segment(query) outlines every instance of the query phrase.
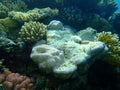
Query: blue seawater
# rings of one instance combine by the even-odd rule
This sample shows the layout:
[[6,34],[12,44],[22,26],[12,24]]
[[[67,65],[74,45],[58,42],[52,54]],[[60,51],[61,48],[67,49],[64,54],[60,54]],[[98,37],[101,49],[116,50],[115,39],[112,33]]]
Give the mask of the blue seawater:
[[118,10],[116,11],[120,11],[120,0],[116,0],[118,4]]

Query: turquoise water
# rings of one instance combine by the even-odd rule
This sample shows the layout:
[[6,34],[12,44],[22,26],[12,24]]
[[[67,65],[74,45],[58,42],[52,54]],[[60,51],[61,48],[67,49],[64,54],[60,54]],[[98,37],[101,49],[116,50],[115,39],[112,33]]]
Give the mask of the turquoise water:
[[116,11],[120,11],[120,0],[116,0],[118,3],[118,10]]

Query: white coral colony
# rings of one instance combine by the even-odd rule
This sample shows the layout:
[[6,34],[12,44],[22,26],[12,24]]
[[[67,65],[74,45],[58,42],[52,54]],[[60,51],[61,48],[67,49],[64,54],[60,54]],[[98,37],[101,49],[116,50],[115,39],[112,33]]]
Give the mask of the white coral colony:
[[[107,46],[102,42],[98,41],[92,41],[88,40],[86,41],[82,39],[81,38],[80,36],[76,35],[74,35],[71,31],[66,28],[63,30],[48,30],[47,33],[47,44],[38,45],[34,47],[33,47],[32,51],[31,56],[30,56],[33,61],[38,65],[40,70],[42,70],[47,73],[53,73],[55,77],[62,78],[62,79],[66,79],[71,78],[75,76],[78,70],[80,71],[78,72],[82,74],[86,73],[91,64],[92,63],[93,63],[95,59],[101,57],[101,55],[104,55],[108,50]],[[86,36],[87,38],[87,35]]]

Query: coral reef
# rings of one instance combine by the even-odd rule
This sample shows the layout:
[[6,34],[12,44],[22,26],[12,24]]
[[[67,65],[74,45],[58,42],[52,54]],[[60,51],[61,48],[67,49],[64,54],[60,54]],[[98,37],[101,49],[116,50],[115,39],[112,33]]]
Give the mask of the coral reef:
[[34,13],[30,12],[32,13],[28,13],[20,12],[13,11],[9,12],[9,15],[8,16],[14,20],[16,20],[20,22],[21,23],[27,22],[30,21],[35,21],[39,19],[40,19],[41,16],[37,13]]
[[13,33],[12,31],[14,31],[19,28],[20,24],[15,20],[12,19],[8,17],[7,17],[3,19],[0,19],[0,24],[2,24],[6,29],[11,31]]
[[103,54],[107,52],[107,47],[101,42],[85,42],[85,45],[83,42],[82,44],[76,43],[72,41],[67,41],[69,42],[65,42],[61,47],[61,51],[62,50],[64,51],[65,61],[65,62],[58,67],[56,68],[54,72],[58,74],[59,77],[62,76],[63,73],[64,77],[71,75],[71,74],[74,75],[75,71],[78,70],[80,74],[86,73],[91,65],[91,63],[94,63],[95,58],[98,58]]
[[90,18],[92,19],[88,19],[86,22],[86,25],[85,26],[94,28],[95,29],[99,32],[104,31],[110,31],[115,32],[115,30],[107,20],[98,15],[94,15]]
[[[99,58],[99,56],[100,56],[107,52],[107,48],[104,43],[100,42],[84,41],[81,40],[79,36],[71,34],[73,33],[66,29],[62,30],[56,30],[56,33],[55,30],[48,30],[47,37],[47,43],[48,45],[41,45],[41,44],[37,46],[33,47],[31,54],[31,59],[37,63],[39,67],[39,69],[44,69],[45,72],[49,72],[54,74],[55,76],[59,78],[66,79],[71,78],[75,76],[76,70],[80,70],[80,72],[81,74],[87,72],[88,69],[92,62],[93,63],[95,59],[95,58]],[[64,52],[64,55],[60,53],[62,52],[58,51],[60,50]],[[56,51],[57,48],[59,50]],[[51,46],[48,46],[49,44]],[[51,66],[52,64],[52,68]]]
[[42,23],[37,22],[33,21],[35,22],[31,21],[30,22],[26,22],[22,27],[19,33],[21,38],[22,38],[23,41],[28,42],[35,42],[46,37],[46,30],[47,32],[46,26]]
[[[94,90],[120,90],[120,80],[117,79],[117,83],[113,80],[116,75],[112,77],[111,75],[113,72],[110,67],[119,75],[120,78],[120,44],[119,40],[118,35],[110,33],[113,32],[119,32],[120,26],[120,12],[115,12],[117,8],[117,4],[115,0],[0,0],[0,90],[46,90]],[[22,75],[28,75],[36,80],[34,86],[33,84],[34,82],[28,77]],[[96,69],[92,74],[91,69]],[[111,31],[109,32],[102,32],[100,31]],[[6,71],[6,66],[9,70]],[[102,33],[97,34],[98,31]],[[117,72],[115,70],[117,66]],[[20,74],[14,72],[19,72]],[[99,74],[99,77],[96,76]],[[107,76],[108,82],[106,79]],[[110,71],[111,73],[107,72]]]
[[0,37],[7,37],[7,32],[6,34],[7,30],[1,23],[0,25]]
[[[4,71],[6,69],[4,65],[3,64],[4,59],[0,59],[0,73]],[[1,58],[1,57],[0,56],[0,58]]]
[[[47,44],[51,45],[59,49],[61,49],[59,47],[61,46],[63,42],[65,42],[69,40],[71,40],[71,39],[73,35],[73,34],[70,29],[69,27],[64,27],[64,30],[48,30],[47,33]],[[78,36],[78,38],[79,38],[79,37]],[[55,40],[55,38],[56,38],[56,39]]]
[[120,66],[120,43],[119,38],[117,34],[113,34],[110,32],[104,32],[104,31],[100,33],[99,32],[97,40],[100,41],[104,42],[107,46],[109,49],[109,51],[105,57],[104,60],[110,63],[115,66]]
[[8,12],[9,11],[7,7],[1,3],[0,4],[0,12],[1,10],[0,14],[0,18],[3,18],[7,16]]
[[58,15],[59,11],[58,9],[52,9],[49,7],[45,7],[47,8],[42,8],[40,9],[36,8],[32,10],[29,10],[28,13],[32,12],[37,13],[39,13],[42,17],[43,18],[50,18],[55,16]]
[[50,30],[63,30],[64,28],[62,22],[61,22],[57,20],[53,20],[47,25],[47,29]]
[[60,12],[59,17],[61,21],[76,28],[80,28],[82,24],[83,21],[87,18],[89,18],[89,14],[88,16],[83,13],[82,10],[74,7],[65,7],[67,8],[63,8]]
[[[16,20],[14,20],[8,17],[6,17],[6,18],[0,19],[0,25],[1,27],[0,28],[2,28],[0,29],[2,31],[6,32],[6,35],[5,36],[7,36],[7,38],[11,39],[16,40],[16,38],[18,37],[19,28],[23,25],[18,22]],[[2,35],[1,36],[5,37]],[[1,29],[2,29],[2,30]]]
[[102,17],[101,15],[97,14],[90,12],[92,13],[86,13],[80,9],[79,8],[71,7],[66,7],[68,8],[63,8],[60,12],[59,16],[60,20],[66,24],[70,25],[75,28],[79,30],[82,29],[86,28],[87,27],[91,27],[97,30],[98,31],[114,31],[114,29],[109,22],[109,21]]
[[8,14],[9,17],[22,23],[30,21],[36,21],[40,19],[47,18],[48,17],[49,18],[53,17],[58,14],[58,10],[57,9],[45,8],[41,9],[35,8],[35,9],[27,11],[28,12],[21,12],[13,11],[9,12],[9,16]]
[[119,33],[120,35],[120,30],[119,32],[120,28],[120,12],[114,12],[116,13],[112,13],[114,14],[109,17],[109,21],[116,30],[118,34]]
[[54,69],[64,62],[64,56],[63,51],[61,51],[51,46],[43,44],[33,47],[32,51],[30,56],[33,61],[37,64],[38,64],[39,68],[48,73],[54,72],[53,71]]
[[100,1],[97,6],[98,10],[97,8],[98,11],[97,12],[102,16],[106,18],[110,18],[108,17],[110,16],[116,11],[118,7],[117,6],[117,2],[114,0],[100,0]]
[[27,10],[27,6],[24,1],[20,0],[3,0],[1,1],[3,5],[5,5],[8,9],[10,11],[14,11],[12,10],[17,11],[26,11]]
[[79,0],[75,1],[73,0],[69,0],[69,2],[66,0],[64,0],[64,7],[67,6],[74,6],[80,8],[82,11],[87,12],[94,12],[95,9],[100,0],[90,0],[92,1],[84,0]]
[[17,45],[13,42],[15,41],[11,41],[13,40],[6,38],[8,37],[0,37],[0,48],[1,52],[2,50],[8,53],[12,51],[14,46]]
[[33,84],[34,80],[33,79],[26,76],[21,75],[18,73],[12,73],[11,71],[7,70],[5,70],[3,74],[0,74],[0,84],[2,84],[4,86],[5,90],[34,90]]
[[0,3],[0,12],[1,10],[0,14],[0,18],[4,18],[8,16],[9,11],[26,11],[27,10],[27,6],[23,1],[19,0],[13,0],[15,1],[11,0],[2,0]]
[[96,30],[90,27],[87,28],[82,30],[81,30],[78,32],[77,33],[78,37],[79,35],[82,40],[94,41],[96,36],[97,32]]

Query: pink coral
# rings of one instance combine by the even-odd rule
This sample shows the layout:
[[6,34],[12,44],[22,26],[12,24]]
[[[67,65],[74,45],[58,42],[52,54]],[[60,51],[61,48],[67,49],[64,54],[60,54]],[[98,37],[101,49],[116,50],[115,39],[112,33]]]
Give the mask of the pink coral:
[[6,71],[2,74],[0,74],[0,83],[2,83],[4,85],[5,89],[6,90],[34,90],[33,85],[34,80],[26,76],[21,75],[18,73],[12,73],[12,72],[8,70],[4,70]]

